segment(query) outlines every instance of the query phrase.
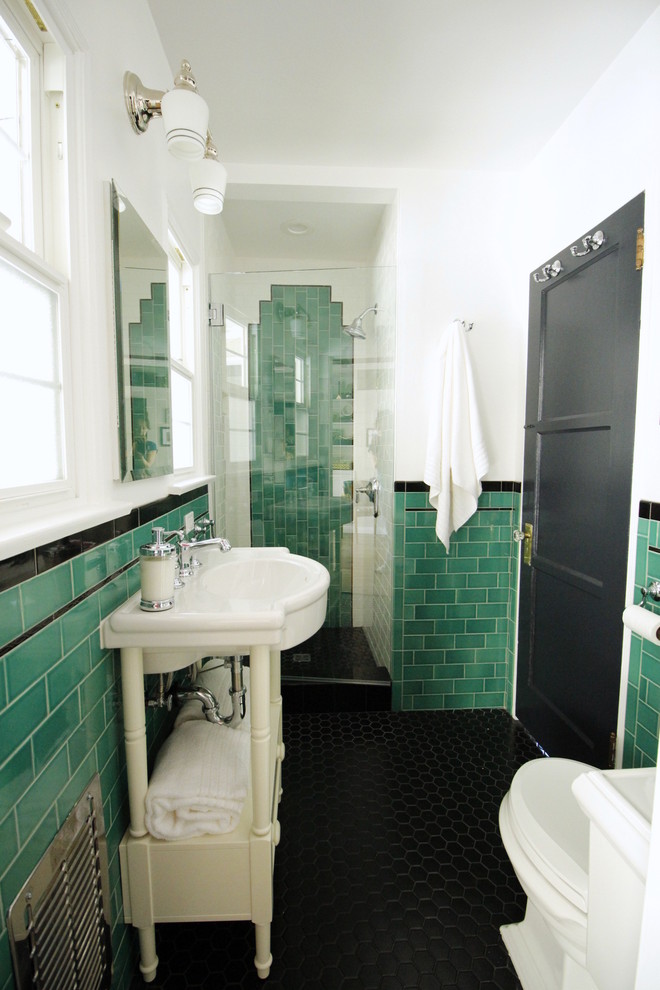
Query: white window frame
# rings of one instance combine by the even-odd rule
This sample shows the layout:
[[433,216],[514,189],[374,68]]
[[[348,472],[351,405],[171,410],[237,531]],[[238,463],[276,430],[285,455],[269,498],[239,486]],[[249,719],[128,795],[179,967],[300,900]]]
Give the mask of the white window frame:
[[[249,325],[246,319],[236,311],[225,305],[224,309],[225,325],[225,370],[224,375],[229,393],[243,397],[249,386],[249,348],[248,341]],[[228,346],[226,330],[228,322],[242,330],[243,350],[238,351]],[[231,361],[232,367],[240,367],[240,381],[231,380],[228,373],[230,365],[228,358],[230,354],[235,355],[238,360]]]
[[26,72],[29,76],[30,98],[27,104],[28,120],[22,119],[21,131],[29,130],[29,137],[20,139],[19,145],[26,148],[29,156],[26,184],[29,188],[21,187],[21,231],[19,236],[9,230],[7,235],[53,265],[61,265],[63,260],[46,251],[44,245],[52,241],[44,215],[43,183],[50,180],[48,169],[43,167],[47,142],[51,133],[57,129],[52,120],[53,102],[45,89],[45,70],[46,50],[50,44],[55,49],[50,34],[43,35],[25,5],[15,0],[0,0],[0,15],[24,52],[30,67]]
[[[190,385],[191,401],[189,410],[191,435],[190,444],[191,458],[190,463],[177,464],[176,442],[177,432],[175,424],[173,391],[171,388],[172,398],[172,436],[174,468],[174,475],[186,474],[194,471],[197,459],[198,440],[197,435],[198,418],[196,414],[196,389],[197,342],[195,330],[196,321],[195,317],[198,309],[193,266],[179,238],[170,224],[168,232],[168,296],[170,335],[170,367],[171,381],[176,374]],[[176,318],[180,327],[181,354],[175,358],[172,348],[172,322]],[[178,277],[178,315],[173,312],[174,293],[170,289],[174,272]]]
[[[50,34],[42,34],[26,7],[14,0],[0,0],[0,14],[26,55],[30,66],[26,71],[30,78],[29,120],[30,140],[29,194],[21,187],[21,229],[16,238],[10,230],[0,230],[0,256],[21,272],[50,289],[57,298],[58,320],[58,355],[61,374],[63,436],[59,455],[65,468],[62,479],[25,486],[15,485],[0,492],[0,520],[20,509],[41,509],[45,506],[72,499],[76,493],[73,423],[73,381],[71,361],[68,278],[63,272],[69,272],[67,186],[68,174],[64,152],[65,116],[62,97],[65,66],[63,53]],[[42,187],[47,180],[50,198],[58,209],[48,210],[48,223],[44,219]],[[45,93],[46,59],[49,59],[48,85],[53,87],[53,92]],[[60,154],[54,151],[58,141]]]
[[43,482],[28,486],[16,486],[0,491],[0,509],[11,504],[17,499],[22,500],[31,496],[39,497],[43,503],[43,496],[50,494],[58,498],[72,497],[75,488],[73,470],[73,419],[70,384],[72,379],[69,342],[64,330],[68,323],[68,282],[61,274],[48,266],[26,250],[15,244],[8,244],[5,237],[0,236],[0,257],[20,271],[52,291],[57,298],[60,377],[61,377],[63,434],[61,456],[64,466],[63,478],[50,482]]
[[[224,321],[225,327],[223,352],[224,366],[222,373],[226,395],[223,405],[225,412],[225,430],[227,455],[230,463],[247,464],[255,459],[255,428],[254,403],[249,394],[249,346],[250,325],[245,316],[236,309],[224,304]],[[228,346],[226,329],[228,322],[241,329],[242,349],[238,351]],[[230,377],[228,373],[230,367],[240,368],[239,380]],[[231,354],[238,358],[230,363],[227,357]]]

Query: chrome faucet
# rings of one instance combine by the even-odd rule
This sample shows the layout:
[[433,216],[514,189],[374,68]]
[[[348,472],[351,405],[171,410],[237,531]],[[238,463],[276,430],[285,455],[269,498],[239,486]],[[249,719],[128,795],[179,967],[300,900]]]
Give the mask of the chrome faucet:
[[188,540],[184,539],[180,544],[183,549],[189,549],[207,546],[218,546],[222,553],[228,552],[232,548],[229,540],[223,537],[216,537],[212,538],[202,539],[201,540],[193,538]]
[[376,477],[367,482],[364,486],[357,488],[355,494],[355,501],[358,502],[360,494],[365,494],[373,505],[374,507],[374,517],[379,516],[379,504],[380,482]]

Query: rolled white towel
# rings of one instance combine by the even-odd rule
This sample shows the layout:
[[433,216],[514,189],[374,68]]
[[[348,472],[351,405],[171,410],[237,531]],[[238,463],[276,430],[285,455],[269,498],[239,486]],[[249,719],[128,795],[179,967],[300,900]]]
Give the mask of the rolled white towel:
[[158,754],[146,797],[146,825],[149,832],[158,839],[176,839],[208,834],[217,834],[232,831],[238,823],[248,790],[250,755],[250,736],[204,720],[194,719],[183,724],[166,739]]
[[[213,658],[201,671],[196,678],[196,683],[212,692],[219,705],[220,712],[223,716],[231,714],[231,702],[229,696],[229,692],[231,685],[231,669],[220,666],[220,660]],[[197,700],[185,702],[175,720],[174,727],[177,728],[188,721],[205,718],[201,702]],[[246,690],[246,713],[245,718],[232,721],[229,725],[232,729],[250,730],[249,675],[249,667],[243,667],[243,679]]]

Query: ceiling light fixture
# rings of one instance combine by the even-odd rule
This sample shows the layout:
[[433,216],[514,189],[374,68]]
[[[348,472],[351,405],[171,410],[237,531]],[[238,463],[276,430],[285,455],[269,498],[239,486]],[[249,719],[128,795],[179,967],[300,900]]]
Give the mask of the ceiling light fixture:
[[284,224],[282,228],[287,233],[297,236],[304,235],[310,233],[312,229],[309,225],[301,221],[291,221],[291,222]]
[[144,134],[154,117],[162,117],[165,128],[168,149],[173,156],[191,163],[191,182],[195,209],[205,214],[219,214],[223,209],[227,179],[226,169],[217,159],[217,150],[208,128],[209,112],[207,104],[198,93],[195,79],[189,62],[183,59],[172,90],[166,92],[145,88],[136,73],[126,72],[124,76],[124,98],[131,125],[136,134]]

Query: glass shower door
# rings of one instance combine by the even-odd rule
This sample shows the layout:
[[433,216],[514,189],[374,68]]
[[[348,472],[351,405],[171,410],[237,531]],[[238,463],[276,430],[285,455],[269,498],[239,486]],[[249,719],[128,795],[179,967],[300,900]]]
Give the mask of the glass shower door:
[[[212,447],[216,479],[214,502],[217,527],[235,545],[279,545],[325,564],[331,576],[326,623],[314,643],[302,644],[293,657],[283,657],[284,676],[366,684],[387,676],[391,656],[393,539],[393,469],[394,268],[374,269],[335,269],[215,274],[210,277],[212,324],[210,328]],[[342,328],[377,298],[379,302],[379,324],[371,317],[366,339],[354,340]],[[373,504],[356,490],[376,474],[381,484],[379,518],[374,519]]]

